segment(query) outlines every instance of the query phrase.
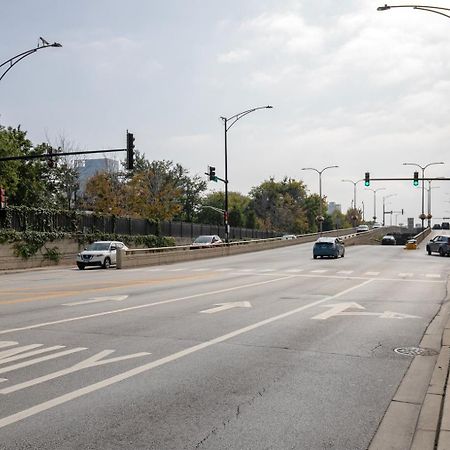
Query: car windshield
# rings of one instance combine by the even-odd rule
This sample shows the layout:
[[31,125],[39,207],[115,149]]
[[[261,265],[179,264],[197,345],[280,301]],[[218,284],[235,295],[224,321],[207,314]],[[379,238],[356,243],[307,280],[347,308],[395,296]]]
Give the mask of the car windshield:
[[195,239],[194,243],[210,243],[212,239],[210,236],[199,236],[199,237]]
[[94,242],[94,243],[88,246],[86,250],[91,251],[101,251],[108,250],[110,246],[110,243],[102,242]]

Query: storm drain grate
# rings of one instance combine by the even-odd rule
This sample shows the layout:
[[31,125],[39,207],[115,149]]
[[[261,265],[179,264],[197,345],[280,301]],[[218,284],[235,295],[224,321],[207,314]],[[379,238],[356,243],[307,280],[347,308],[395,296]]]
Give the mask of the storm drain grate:
[[401,355],[408,356],[433,356],[438,354],[438,352],[433,349],[428,348],[412,347],[398,347],[400,348],[395,348],[394,351],[395,352]]

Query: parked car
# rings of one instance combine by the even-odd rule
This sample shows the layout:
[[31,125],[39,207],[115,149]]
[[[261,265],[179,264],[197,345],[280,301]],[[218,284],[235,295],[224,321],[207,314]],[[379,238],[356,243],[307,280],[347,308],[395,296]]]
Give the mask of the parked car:
[[390,235],[385,235],[382,239],[381,244],[384,245],[396,245],[396,240],[394,236]]
[[191,245],[191,248],[200,248],[213,246],[224,243],[218,235],[199,235],[194,241]]
[[433,252],[437,252],[441,256],[450,255],[450,236],[438,235],[428,242],[426,246],[426,250],[429,255]]
[[365,224],[357,226],[356,231],[357,233],[362,232],[363,232],[369,231],[369,229],[368,225],[363,225]]
[[432,228],[433,229],[441,229],[441,225],[439,224],[434,224]]
[[107,270],[112,265],[116,265],[116,259],[117,249],[122,249],[126,250],[128,249],[123,242],[115,241],[96,241],[90,245],[77,255],[77,267],[81,270],[88,266],[100,266]]
[[382,226],[382,224],[377,222],[374,222],[372,226],[373,229],[381,228]]
[[450,223],[448,222],[442,222],[441,228],[444,229],[449,230],[450,228]]
[[282,236],[281,239],[286,240],[296,239],[297,237],[296,235],[292,234],[286,234]]
[[345,253],[345,248],[344,244],[342,240],[336,237],[321,237],[314,243],[313,250],[313,258],[317,259],[318,256],[322,257],[326,256],[328,257],[337,258],[340,256],[344,257]]

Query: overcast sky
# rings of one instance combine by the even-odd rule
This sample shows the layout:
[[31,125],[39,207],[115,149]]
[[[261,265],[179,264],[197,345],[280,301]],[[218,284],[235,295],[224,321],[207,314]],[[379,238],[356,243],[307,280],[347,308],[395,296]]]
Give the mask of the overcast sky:
[[[300,168],[340,165],[323,173],[323,194],[346,210],[353,200],[353,186],[341,179],[360,180],[368,170],[373,177],[411,177],[415,168],[403,166],[403,162],[427,163],[443,160],[447,165],[430,167],[425,173],[431,176],[449,176],[450,98],[450,19],[435,14],[404,8],[377,13],[381,1],[369,0],[165,0],[137,0],[19,1],[2,0],[0,62],[36,45],[39,37],[62,43],[63,48],[46,48],[18,63],[0,83],[0,124],[21,127],[35,144],[63,136],[81,150],[124,147],[126,128],[135,134],[136,147],[151,159],[166,159],[181,163],[192,174],[203,174],[208,164],[216,166],[217,175],[223,176],[224,156],[223,115],[228,117],[246,109],[269,104],[275,108],[255,112],[242,119],[228,132],[230,190],[245,192],[272,176],[278,179],[286,176],[304,180],[311,192],[318,192],[318,175]],[[381,197],[396,193],[386,201],[387,209],[406,210],[402,222],[421,213],[421,192],[409,181],[372,183],[371,188],[387,188],[378,193],[378,217],[381,222]],[[450,216],[450,182],[433,182],[433,217]],[[358,184],[357,205],[364,201],[366,218],[373,216],[373,194]],[[437,6],[450,7],[450,0],[439,0]],[[223,185],[211,183],[211,188],[222,189]]]

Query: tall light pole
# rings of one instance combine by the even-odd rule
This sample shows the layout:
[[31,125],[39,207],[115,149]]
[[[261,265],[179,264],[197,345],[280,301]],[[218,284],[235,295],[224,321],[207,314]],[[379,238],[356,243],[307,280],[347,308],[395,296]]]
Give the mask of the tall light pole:
[[383,196],[383,226],[385,226],[385,201],[386,199],[397,195],[398,194],[390,194],[386,196]]
[[354,188],[353,208],[355,211],[354,215],[355,217],[353,225],[354,226],[355,226],[356,216],[357,203],[356,202],[356,185],[360,182],[364,181],[364,179],[361,179],[357,181],[355,181],[347,179],[343,179],[342,182],[349,182],[353,184]]
[[7,60],[0,64],[0,68],[2,68],[3,72],[0,76],[0,82],[11,68],[23,59],[28,56],[42,49],[52,47],[63,47],[60,43],[55,42],[51,44],[44,39],[45,38],[40,37],[37,46],[31,49],[21,53]]
[[311,170],[316,171],[319,175],[319,217],[318,215],[317,219],[319,222],[319,228],[320,234],[322,233],[323,225],[323,221],[324,219],[322,213],[322,173],[326,170],[332,168],[337,168],[340,166],[334,165],[330,166],[328,166],[320,170],[319,170],[315,168],[303,168],[300,170]]
[[372,191],[374,195],[374,206],[373,219],[375,223],[376,221],[376,192],[381,191],[379,190],[384,190],[387,188],[381,188],[375,189],[367,188],[364,190]]
[[424,221],[426,217],[424,213],[424,191],[425,193],[424,177],[425,169],[430,166],[435,165],[440,165],[445,163],[443,162],[434,162],[428,164],[424,166],[422,166],[416,163],[403,163],[403,165],[407,165],[419,167],[422,171],[422,199],[421,214],[419,217],[421,220],[421,224],[422,232],[424,229]]
[[426,11],[434,13],[450,18],[450,15],[446,14],[441,11],[450,11],[450,8],[439,7],[423,5],[392,5],[390,6],[386,4],[383,6],[381,6],[376,9],[379,11],[383,11],[396,8],[409,8]]
[[437,189],[441,187],[437,186],[431,186],[431,180],[428,180],[429,186],[428,188],[425,188],[428,194],[427,208],[428,212],[427,213],[428,227],[431,227],[431,221],[432,217],[431,208],[431,202],[432,198],[431,191],[433,189]]
[[230,128],[239,120],[243,117],[255,111],[262,109],[270,109],[274,106],[266,105],[268,106],[263,106],[254,108],[241,112],[230,117],[220,117],[223,121],[224,125],[225,161],[225,197],[224,214],[225,236],[225,242],[228,243],[229,241],[228,208],[228,179],[227,144],[227,133]]

